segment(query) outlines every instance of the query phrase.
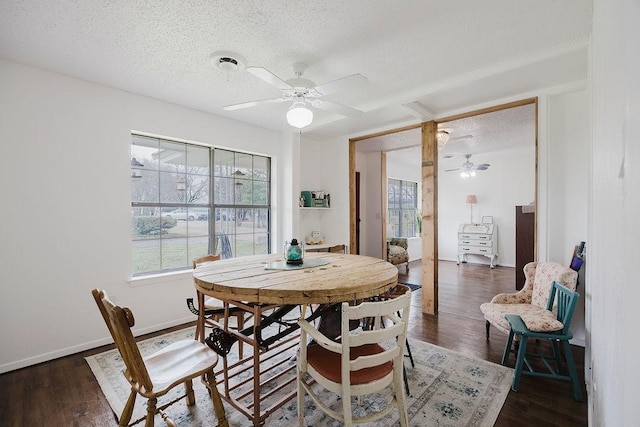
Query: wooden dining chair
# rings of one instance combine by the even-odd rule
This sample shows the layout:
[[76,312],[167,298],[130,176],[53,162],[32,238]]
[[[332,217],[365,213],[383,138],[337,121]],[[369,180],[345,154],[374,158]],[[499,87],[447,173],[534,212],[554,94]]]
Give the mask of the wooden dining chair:
[[[411,298],[410,291],[398,297],[372,302],[363,302],[352,307],[345,301],[341,307],[341,336],[338,343],[320,332],[311,324],[305,320],[298,321],[301,328],[300,347],[297,368],[298,400],[298,413],[299,427],[304,425],[305,393],[309,395],[320,409],[333,418],[342,422],[347,426],[357,423],[370,422],[384,416],[397,406],[401,426],[407,426],[408,422],[405,395],[403,385],[403,370],[404,350]],[[364,416],[354,416],[352,412],[352,396],[362,396],[377,392],[389,386],[392,386],[393,397],[384,408]],[[354,332],[350,332],[350,320],[359,319],[380,318],[385,322],[385,327]],[[341,396],[342,413],[330,408],[322,399],[317,389],[321,387]],[[309,344],[308,336],[314,340]]]
[[[205,320],[204,327],[218,327],[210,321],[218,322],[225,317],[225,308],[223,302],[215,298],[210,297],[206,297],[204,302],[205,314],[204,312]],[[235,323],[230,323],[229,327],[240,330],[244,329],[245,319],[247,312],[237,307],[229,307],[229,317],[235,319]],[[208,254],[194,259],[192,263],[194,269],[201,264],[208,262],[217,261],[221,259],[221,254]],[[192,313],[199,315],[199,308],[195,306],[193,298],[187,298],[187,305]],[[200,323],[196,324],[196,337],[200,337]],[[241,358],[243,354],[242,342],[239,342],[239,352]]]
[[[124,376],[131,386],[131,391],[122,413],[118,418],[118,426],[128,426],[131,419],[136,398],[138,394],[147,399],[147,413],[145,417],[134,421],[132,425],[144,420],[146,427],[153,427],[155,415],[159,413],[168,426],[176,426],[163,410],[186,396],[188,406],[195,405],[195,397],[193,387],[193,379],[202,377],[209,389],[213,406],[219,426],[228,426],[224,408],[216,386],[214,371],[219,356],[206,345],[191,339],[178,341],[143,358],[131,330],[135,323],[133,314],[129,308],[115,305],[110,301],[105,291],[93,288],[92,294],[125,365]],[[157,407],[158,399],[180,384],[184,384],[185,395]]]

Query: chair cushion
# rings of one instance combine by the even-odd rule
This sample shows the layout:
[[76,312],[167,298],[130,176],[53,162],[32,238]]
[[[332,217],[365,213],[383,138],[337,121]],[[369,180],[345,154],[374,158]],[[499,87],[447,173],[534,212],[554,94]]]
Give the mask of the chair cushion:
[[389,245],[388,258],[388,262],[395,265],[403,263],[408,262],[408,253],[403,247],[395,245]]
[[526,326],[530,331],[537,332],[555,332],[563,329],[564,325],[562,322],[558,321],[555,314],[548,310],[541,310],[536,313],[528,313],[521,315],[521,317]]
[[[330,351],[317,344],[312,344],[307,347],[307,360],[310,365],[324,377],[335,383],[341,383],[341,354]],[[377,366],[361,369],[357,371],[351,371],[350,376],[352,386],[353,385],[369,383],[387,375],[393,370],[393,364],[389,361]],[[362,346],[352,348],[350,354],[350,361],[362,356],[380,353],[385,350],[378,344],[367,344]]]
[[531,304],[505,304],[483,303],[480,308],[486,319],[495,326],[504,331],[508,331],[510,327],[505,317],[508,314],[520,315],[529,330],[536,332],[551,332],[563,329],[563,324],[557,320],[553,312],[541,308]]

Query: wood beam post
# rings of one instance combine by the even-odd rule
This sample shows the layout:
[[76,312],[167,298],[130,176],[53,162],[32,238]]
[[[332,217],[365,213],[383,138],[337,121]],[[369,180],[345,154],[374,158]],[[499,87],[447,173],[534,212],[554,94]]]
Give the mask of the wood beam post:
[[422,123],[422,227],[421,231],[422,251],[422,313],[434,315],[438,313],[438,238],[437,234],[438,228],[437,215],[438,209],[437,200],[438,196],[437,177],[438,164],[437,141],[436,137],[437,125],[434,121]]

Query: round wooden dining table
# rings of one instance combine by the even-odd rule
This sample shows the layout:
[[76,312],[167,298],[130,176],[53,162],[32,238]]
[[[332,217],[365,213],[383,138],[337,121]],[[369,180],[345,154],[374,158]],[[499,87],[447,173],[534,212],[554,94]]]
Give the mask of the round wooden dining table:
[[[337,253],[307,253],[301,266],[286,265],[282,254],[248,256],[209,262],[200,265],[193,271],[194,285],[197,291],[199,308],[204,306],[204,297],[209,296],[222,300],[227,314],[222,323],[207,321],[208,325],[224,330],[224,334],[253,347],[253,354],[243,359],[241,347],[238,362],[228,363],[227,356],[223,357],[223,367],[218,373],[223,377],[218,388],[222,397],[250,420],[254,426],[263,425],[267,416],[296,395],[296,390],[291,379],[280,387],[290,389],[281,399],[268,404],[261,393],[261,386],[272,381],[264,376],[271,369],[265,367],[265,362],[274,359],[274,354],[297,350],[299,334],[294,334],[297,323],[288,329],[292,332],[279,332],[274,340],[264,340],[263,335],[270,324],[281,324],[278,313],[287,314],[293,306],[326,305],[343,302],[351,302],[382,294],[397,284],[398,268],[381,259],[365,256]],[[241,372],[247,364],[252,365],[252,397],[248,401],[246,393],[235,396],[234,372]],[[241,332],[228,327],[230,307],[243,309],[252,314],[254,324]],[[198,321],[199,339],[204,341],[205,311],[200,309]],[[301,317],[305,317],[305,309],[300,309]]]
[[[384,260],[366,256],[336,253],[306,253],[302,266],[284,266],[283,254],[262,255],[234,258],[202,264],[194,270],[193,275],[196,290],[204,294],[224,300],[243,301],[253,303],[278,304],[323,304],[356,300],[382,294],[397,283],[397,268]],[[319,261],[326,261],[326,265],[312,266]],[[278,264],[282,264],[282,268],[278,268]]]

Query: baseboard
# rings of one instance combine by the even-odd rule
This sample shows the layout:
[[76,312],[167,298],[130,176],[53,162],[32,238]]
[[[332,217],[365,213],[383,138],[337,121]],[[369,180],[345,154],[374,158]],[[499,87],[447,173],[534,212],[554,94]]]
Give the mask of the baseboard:
[[[23,368],[45,362],[55,359],[95,348],[113,343],[113,340],[109,337],[105,337],[100,339],[94,340],[68,347],[30,357],[23,359],[0,365],[0,374]],[[136,337],[194,321],[195,317],[191,315],[186,317],[169,322],[164,323],[133,331]]]

